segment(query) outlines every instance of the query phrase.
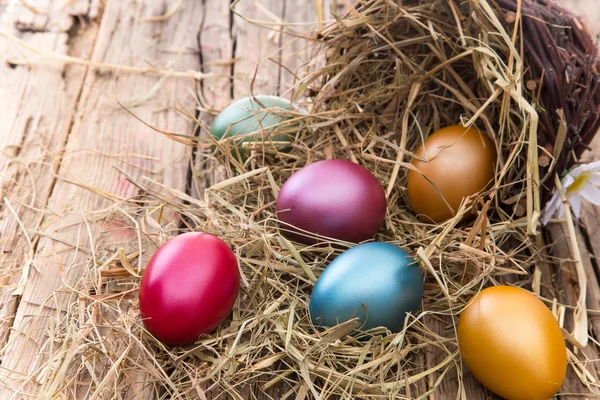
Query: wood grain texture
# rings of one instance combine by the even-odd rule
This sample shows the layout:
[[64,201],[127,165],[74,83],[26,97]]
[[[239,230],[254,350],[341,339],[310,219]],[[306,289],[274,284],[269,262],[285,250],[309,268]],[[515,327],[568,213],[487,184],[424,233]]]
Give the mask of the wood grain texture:
[[201,82],[201,90],[203,98],[207,106],[214,110],[218,110],[231,101],[233,83],[231,77],[234,64],[234,56],[233,17],[229,3],[217,0],[205,0],[204,20],[198,38],[203,72],[212,72],[223,76]]
[[[234,50],[233,15],[231,11],[229,2],[218,0],[205,0],[204,19],[198,37],[202,72],[221,74],[221,77],[200,82],[199,93],[200,102],[199,119],[206,128],[196,133],[203,137],[209,137],[210,133],[208,131],[214,118],[214,114],[231,102],[233,89],[232,73],[234,66]],[[213,183],[221,180],[223,173],[216,162],[198,153],[195,154],[190,192],[197,199],[204,189]],[[207,384],[202,386],[207,400],[218,398],[222,395],[221,388],[217,387],[211,391]],[[246,395],[250,392],[248,387],[244,387],[240,390]]]
[[[553,266],[552,272],[555,277],[552,282],[555,294],[559,303],[571,307],[575,307],[579,290],[577,281],[575,265],[569,243],[568,233],[565,224],[551,224],[548,228],[548,242],[552,244],[549,252],[558,260]],[[565,393],[586,395],[590,393],[600,393],[597,386],[591,385],[586,385],[578,378],[572,365],[567,369],[567,376],[560,393]],[[588,288],[587,305],[588,309],[598,310],[597,297],[593,288],[598,286],[598,282],[594,279],[588,279]],[[591,359],[598,359],[594,344],[590,343],[585,349],[581,350],[568,345],[569,349],[574,352],[579,360],[585,359],[585,353],[594,355]],[[572,332],[574,324],[572,308],[566,312],[564,327],[568,332]],[[593,377],[600,377],[596,362],[582,364]],[[584,267],[588,272],[591,267],[589,257],[585,257],[588,252],[581,248]]]
[[[286,7],[290,5],[291,0],[243,0],[237,6],[235,10],[246,18],[268,22],[274,24],[268,28],[261,27],[251,23],[236,14],[233,20],[233,26],[235,45],[235,62],[233,72],[235,77],[233,89],[233,95],[235,99],[253,95],[279,95],[282,69],[281,65],[282,26],[276,24],[284,21]],[[252,382],[241,389],[242,398],[255,398],[259,400],[280,399],[288,389],[286,385],[278,385],[266,391],[262,390],[259,382]]]
[[[310,48],[310,43],[306,38],[310,38],[318,27],[318,15],[316,3],[312,1],[307,2],[302,8],[297,5],[289,1],[286,4],[284,15],[284,21],[289,25],[284,28],[284,33],[282,37],[281,63],[282,67],[280,73],[280,94],[284,97],[291,99],[294,96],[303,95],[302,93],[294,94],[293,88],[297,81],[303,78],[307,68],[311,63],[312,52]],[[331,17],[331,8],[326,0],[321,11],[324,20],[329,20]]]
[[237,15],[234,19],[235,45],[235,54],[236,62],[234,68],[236,79],[234,87],[234,99],[259,94],[278,95],[280,91],[279,83],[281,74],[280,67],[281,57],[280,50],[282,41],[281,26],[277,24],[283,21],[287,0],[242,0],[237,4],[236,11],[248,19],[268,22],[272,25],[269,30],[251,23]]
[[[64,149],[87,69],[37,59],[6,40],[1,40],[0,53],[4,55],[4,62],[0,63],[0,108],[4,111],[0,140],[0,251],[0,282],[5,289],[0,292],[0,346],[4,346],[18,303],[22,287],[19,283],[23,274],[27,275],[39,237],[34,234],[26,235],[23,229],[38,231],[46,214],[52,214],[52,210],[46,207],[49,196],[53,188],[59,159]],[[97,31],[94,19],[98,10],[89,8],[89,1],[72,2],[69,8],[60,12],[51,12],[35,17],[30,10],[13,3],[5,11],[2,28],[31,45],[54,53],[86,58],[90,56]],[[59,6],[59,1],[45,3],[50,10]]]
[[[204,0],[205,16],[198,37],[200,51],[201,67],[203,72],[217,74],[221,76],[200,83],[199,92],[200,104],[199,119],[206,128],[196,133],[203,137],[209,137],[210,133],[208,131],[216,113],[220,111],[231,102],[233,89],[234,49],[235,42],[234,31],[234,18],[228,2],[217,0]],[[214,162],[203,156],[198,152],[195,157],[194,171],[192,175],[191,192],[197,198],[200,192],[212,183],[222,179],[222,172]]]
[[[237,9],[247,17],[276,23],[271,30],[257,27],[230,13],[228,0],[183,0],[176,13],[163,21],[144,22],[144,18],[164,14],[173,4],[159,1],[105,1],[99,32],[95,22],[100,1],[65,1],[37,0],[33,10],[16,1],[5,11],[6,21],[20,38],[45,49],[98,61],[141,66],[151,65],[180,70],[194,69],[226,75],[198,83],[191,80],[105,72],[86,72],[86,68],[23,60],[22,52],[11,52],[6,41],[0,41],[0,50],[11,63],[0,63],[0,94],[4,123],[0,129],[0,198],[6,197],[15,210],[19,220],[4,203],[0,208],[0,283],[9,287],[1,291],[2,315],[0,337],[11,335],[1,354],[0,399],[23,398],[50,387],[52,372],[40,370],[52,348],[73,346],[77,343],[56,342],[49,336],[74,309],[80,296],[69,287],[90,276],[90,250],[116,227],[106,225],[100,216],[113,203],[97,193],[99,189],[113,200],[136,197],[141,193],[114,167],[121,168],[136,179],[146,176],[181,190],[188,190],[189,150],[142,125],[118,105],[117,99],[142,119],[172,131],[191,134],[195,129],[172,109],[178,100],[190,111],[196,106],[188,91],[196,91],[203,103],[199,118],[208,127],[214,114],[233,99],[254,94],[281,94],[289,98],[295,75],[310,58],[303,41],[281,33],[277,22],[316,22],[315,2],[296,3],[289,0],[242,0]],[[159,398],[162,389],[148,385],[143,371],[134,367],[130,376],[122,376],[96,393],[89,393],[89,375],[82,376],[80,388],[76,393],[62,393],[63,398]],[[581,240],[587,274],[599,276],[598,263],[600,252],[600,209],[588,206],[583,209]],[[549,267],[543,281],[560,300],[572,305],[577,288],[572,282],[573,263],[566,262]],[[257,383],[237,389],[245,399],[310,398],[305,386],[279,386],[264,392]],[[21,221],[34,243],[36,252],[12,331],[8,331],[17,303],[12,295],[30,248],[17,221]],[[561,0],[563,4],[587,17],[591,29],[600,30],[600,8],[595,0]],[[461,398],[455,370],[450,369],[430,399],[440,400]],[[467,400],[494,398],[467,374],[462,386]],[[419,373],[439,362],[447,354],[431,348],[413,366]],[[452,337],[454,328],[450,320],[429,318],[427,326],[441,336]],[[556,242],[555,255],[571,257],[560,224],[551,239]],[[589,393],[570,369],[570,381],[563,389],[563,393]],[[598,377],[597,356],[589,347],[578,353],[579,359],[589,359],[589,370]],[[429,391],[439,375],[432,375],[428,381],[411,387],[411,398]],[[598,310],[598,282],[590,278],[588,308]],[[195,186],[200,190],[221,177],[213,172]],[[207,398],[227,398],[221,387],[206,392]],[[598,340],[600,330],[598,316],[591,316],[592,330]],[[285,29],[302,36],[309,27],[293,25]],[[586,156],[600,159],[600,137],[593,143],[595,153]],[[106,365],[116,362],[120,354],[106,354]],[[131,242],[133,231],[124,231],[123,243]],[[324,1],[324,17],[329,19],[330,2]],[[202,160],[196,160],[195,168],[209,170]],[[126,392],[113,393],[116,387],[130,387]],[[25,168],[12,160],[28,160]],[[143,366],[146,357],[140,353],[138,363]],[[53,365],[58,368],[64,360],[57,359]],[[68,243],[80,245],[78,253]]]
[[[594,311],[588,314],[589,333],[597,342],[600,338],[600,317],[597,313],[600,309],[600,273],[598,261],[600,254],[600,209],[588,203],[582,205],[582,215],[576,230],[577,239],[587,280],[587,295],[586,302],[587,308]],[[574,263],[570,261],[573,257],[565,224],[559,223],[548,226],[549,242],[553,244],[550,253],[562,261],[553,267],[556,278],[552,282],[560,302],[574,307],[580,289],[579,287]],[[593,35],[598,35],[600,31],[600,8],[595,0],[556,0],[558,4],[580,16]],[[569,368],[566,381],[561,390],[562,393],[594,393],[599,397],[600,389],[597,382],[582,382],[575,373],[574,368]],[[589,344],[585,349],[573,349],[578,359],[582,362],[581,367],[587,369],[596,380],[600,380],[600,358],[594,345]],[[582,161],[587,162],[600,159],[600,135],[596,135],[591,144],[591,150],[582,155]],[[566,313],[565,328],[570,331],[573,326],[572,310]]]
[[[95,72],[86,77],[75,119],[48,206],[57,213],[58,217],[49,216],[41,229],[64,242],[41,238],[34,261],[36,268],[31,270],[4,354],[0,379],[4,388],[0,389],[0,398],[19,398],[52,388],[53,373],[39,368],[46,362],[51,348],[76,345],[73,343],[54,343],[48,336],[77,305],[78,294],[69,289],[84,279],[90,279],[89,256],[84,250],[76,251],[63,243],[78,243],[82,249],[93,249],[101,231],[112,228],[102,225],[104,220],[85,215],[92,210],[103,210],[111,204],[104,196],[115,200],[137,196],[137,189],[114,167],[119,167],[135,178],[144,175],[180,190],[185,189],[188,164],[185,159],[184,146],[158,134],[135,119],[116,102],[123,104],[144,121],[184,133],[192,131],[190,123],[172,110],[177,101],[192,109],[195,103],[188,90],[196,84],[190,79],[162,78],[150,75]],[[178,12],[166,21],[146,22],[143,18],[165,14],[167,5],[160,2],[132,2],[106,1],[92,59],[99,62],[144,66],[149,61],[156,66],[181,70],[199,69],[198,56],[188,50],[198,48],[194,33],[200,29],[201,2],[183,1]],[[132,376],[131,386],[140,386],[143,391],[144,376]],[[108,362],[114,362],[121,354],[107,354]],[[108,396],[102,392],[100,398]]]

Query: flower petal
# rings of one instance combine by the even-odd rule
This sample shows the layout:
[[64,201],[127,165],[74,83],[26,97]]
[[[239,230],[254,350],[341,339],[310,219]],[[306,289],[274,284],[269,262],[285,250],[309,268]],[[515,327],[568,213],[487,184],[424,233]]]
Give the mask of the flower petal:
[[588,178],[588,182],[594,185],[600,185],[600,175],[599,173],[595,173]]
[[584,199],[591,203],[595,205],[600,206],[600,189],[593,185],[589,183],[585,183],[579,193]]
[[586,172],[589,165],[590,164],[583,164],[574,168],[567,173],[567,175],[572,175],[570,176],[576,177],[580,175],[581,173]]
[[596,172],[600,172],[600,160],[598,160],[587,164],[588,166],[588,171]]
[[556,218],[559,219],[563,219],[565,216],[565,208],[563,207],[562,200],[560,204],[560,205],[556,214]]
[[582,172],[600,172],[600,160],[592,162],[585,164],[583,164],[573,169],[572,172],[573,172],[577,171],[577,175],[578,175]]
[[559,192],[556,189],[550,201],[546,205],[543,211],[542,222],[544,226],[548,224],[554,215],[562,208],[561,199]]
[[582,198],[580,194],[579,193],[573,195],[569,197],[568,201],[571,206],[574,216],[578,219],[580,216],[581,206],[582,202]]
[[567,188],[574,183],[576,176],[580,175],[578,174],[574,176],[571,172],[566,174],[561,181],[561,183],[563,191],[566,191]]

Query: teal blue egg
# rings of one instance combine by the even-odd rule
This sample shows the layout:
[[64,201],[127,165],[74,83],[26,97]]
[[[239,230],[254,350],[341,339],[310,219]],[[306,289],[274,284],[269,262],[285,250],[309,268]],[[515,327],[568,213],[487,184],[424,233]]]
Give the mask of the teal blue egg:
[[273,143],[280,150],[291,143],[293,135],[291,135],[293,129],[285,122],[289,120],[289,115],[285,115],[293,108],[289,100],[275,96],[260,95],[241,99],[229,105],[220,112],[211,125],[211,134],[215,139],[232,138],[231,143],[238,149],[246,149],[250,147],[262,146],[266,143]]
[[390,243],[370,242],[358,245],[342,253],[327,266],[316,283],[311,296],[309,310],[314,325],[331,327],[357,316],[363,324],[361,329],[365,330],[382,326],[394,332],[402,330],[407,313],[416,313],[421,303],[423,295],[423,277],[417,262],[402,249]]

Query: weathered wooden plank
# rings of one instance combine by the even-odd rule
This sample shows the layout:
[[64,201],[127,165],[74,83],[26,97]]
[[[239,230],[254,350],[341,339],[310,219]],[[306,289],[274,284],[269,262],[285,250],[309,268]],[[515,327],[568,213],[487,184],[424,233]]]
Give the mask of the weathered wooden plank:
[[[600,282],[600,207],[595,206],[585,202],[582,206],[581,215],[582,228],[584,231],[587,241],[582,243],[587,243],[590,248],[590,256],[595,264],[596,272],[596,277]],[[600,135],[597,135],[591,144],[591,151],[586,152],[583,156],[583,161],[595,161],[600,160]],[[596,333],[600,339],[600,331]]]
[[[200,107],[199,119],[208,130],[214,118],[214,114],[231,102],[233,89],[232,73],[234,66],[234,48],[233,17],[229,2],[217,0],[205,0],[205,14],[203,24],[198,36],[202,72],[218,74],[223,76],[201,82],[199,87]],[[201,196],[201,191],[222,178],[222,172],[216,163],[197,152],[194,168],[192,172],[191,192],[193,196]],[[211,390],[205,390],[207,400],[215,399],[222,395],[221,391],[218,387]],[[197,133],[203,137],[207,137],[210,133],[204,130]],[[207,385],[203,385],[203,389],[207,389]],[[244,388],[247,393],[250,389]]]
[[[0,67],[1,74],[0,89],[5,94],[0,100],[3,111],[2,133],[0,137],[0,144],[4,157],[0,158],[0,167],[2,171],[10,157],[15,155],[29,130],[36,119],[44,118],[46,124],[56,120],[57,107],[66,107],[61,93],[50,93],[51,84],[55,83],[54,90],[59,89],[68,85],[60,74],[66,69],[63,64],[48,62],[36,62],[36,57],[20,48],[4,37],[0,42],[3,61]],[[1,27],[3,31],[36,47],[59,54],[67,54],[69,37],[69,31],[75,26],[80,25],[76,17],[85,18],[94,18],[98,10],[90,8],[88,0],[74,1],[67,7],[60,1],[45,0],[49,9],[57,8],[62,4],[64,8],[59,12],[52,11],[43,15],[44,24],[36,19],[31,9],[24,7],[21,2],[12,2],[7,6],[2,15]],[[41,102],[27,101],[37,97]],[[47,90],[49,98],[41,98]],[[46,120],[52,116],[53,120]],[[60,79],[56,78],[57,72]]]
[[[582,206],[580,223],[576,229],[577,240],[587,280],[587,295],[586,302],[588,310],[594,310],[594,314],[588,313],[589,333],[594,336],[596,343],[600,338],[600,319],[597,314],[600,309],[600,272],[599,268],[600,252],[600,208],[585,202]],[[556,2],[581,17],[594,36],[600,33],[600,11],[595,0],[560,0]],[[600,380],[599,348],[590,343],[585,349],[577,351],[578,357],[582,361],[582,367],[586,367],[596,379]],[[556,225],[549,228],[553,239],[556,243],[553,255],[567,259],[573,258],[565,239],[567,229],[562,225]],[[572,263],[567,263],[567,268],[562,268],[560,272],[567,274],[561,280],[566,287],[561,288],[566,293],[568,304],[574,305],[575,291],[580,289],[572,284],[577,280]],[[600,136],[597,135],[590,145],[591,149],[582,156],[582,162],[600,160]],[[578,387],[583,387],[580,381],[571,370],[569,380],[562,390],[573,392]],[[584,393],[600,393],[597,383],[590,388],[584,388]],[[567,323],[571,324],[571,319],[567,317]],[[584,362],[589,359],[592,362]]]
[[[0,135],[0,218],[0,267],[1,271],[0,284],[4,287],[0,292],[0,348],[5,343],[19,299],[19,282],[22,270],[26,269],[35,249],[38,237],[32,233],[28,240],[22,228],[37,231],[45,214],[52,211],[45,208],[55,181],[54,174],[58,167],[56,161],[62,154],[70,128],[77,100],[82,88],[86,69],[79,67],[74,68],[60,63],[39,61],[13,43],[5,39],[0,41],[0,52],[4,57],[0,67],[0,108],[4,110],[2,128]],[[68,9],[44,14],[44,25],[35,25],[31,11],[14,2],[5,11],[2,29],[31,45],[54,53],[86,58],[91,52],[97,31],[93,18],[97,14],[97,10],[89,8],[89,1],[72,2]],[[45,3],[51,9],[59,6],[60,1]],[[84,27],[80,23],[80,18],[89,21]]]
[[[565,224],[552,224],[547,228],[550,238],[552,255],[558,258],[559,262],[554,265],[554,272],[557,277],[553,281],[559,303],[571,307],[566,313],[564,327],[567,331],[572,332],[574,324],[572,308],[576,305],[579,289],[577,276],[572,254],[567,230]],[[599,393],[598,387],[586,387],[577,376],[572,366],[569,366],[564,384],[560,393],[582,394]],[[599,284],[593,277],[588,277],[588,290],[587,305],[588,309],[598,309],[598,298],[594,296],[593,287]],[[582,363],[581,367],[587,369],[592,376],[599,377],[595,363]],[[586,250],[581,248],[584,267],[588,273],[591,267],[589,258],[585,258]],[[595,355],[595,359],[598,359],[597,351],[591,341],[584,351]],[[581,361],[581,350],[569,346]]]
[[205,15],[201,30],[199,34],[200,52],[203,72],[211,72],[222,76],[201,82],[201,91],[207,106],[214,110],[218,110],[231,101],[233,83],[231,76],[233,69],[234,56],[233,52],[234,40],[232,29],[233,16],[228,3],[217,0],[205,0]]
[[[82,249],[77,251],[68,245],[46,238],[41,238],[34,261],[36,266],[30,273],[4,355],[0,377],[0,398],[21,397],[43,390],[57,389],[52,385],[59,377],[56,372],[40,369],[43,365],[50,366],[49,357],[60,355],[61,346],[68,350],[84,340],[97,340],[102,347],[102,337],[96,337],[86,329],[86,322],[69,317],[80,296],[69,288],[85,280],[90,281],[95,273],[84,250],[93,249],[99,237],[98,232],[106,221],[85,214],[90,210],[103,210],[113,203],[100,195],[100,190],[113,200],[137,195],[137,191],[115,167],[119,167],[136,179],[143,175],[180,190],[185,190],[188,165],[183,145],[162,136],[142,124],[119,106],[117,99],[143,120],[176,132],[192,133],[192,125],[173,110],[177,100],[191,110],[195,104],[188,90],[195,87],[193,79],[161,77],[137,74],[94,72],[87,76],[75,120],[58,173],[59,177],[48,204],[61,218],[49,218],[42,230],[65,243],[77,243]],[[198,69],[198,56],[189,50],[197,48],[197,38],[191,33],[200,30],[202,3],[192,0],[182,1],[176,13],[167,19],[149,22],[144,18],[165,14],[166,8],[161,2],[122,2],[114,0],[105,3],[99,34],[92,57],[94,61],[144,67],[149,60],[155,66],[180,70]],[[49,341],[48,333],[66,323],[73,330],[73,342],[66,342],[59,335]],[[156,398],[154,393],[144,394],[145,378],[142,374],[129,376],[129,386],[136,386],[145,398]],[[115,385],[106,385],[96,396],[110,398]],[[112,364],[122,355],[108,352],[104,361]],[[56,366],[69,361],[58,357]],[[89,381],[82,380],[82,385],[90,387]],[[82,184],[96,189],[87,190]]]
[[6,14],[7,20],[17,29],[21,31],[40,32],[68,32],[73,25],[73,16],[78,16],[82,18],[86,18],[95,19],[99,11],[100,2],[97,0],[87,1],[77,0],[68,2],[52,0],[38,0],[34,2],[20,1],[9,1],[8,8]]
[[[301,8],[289,1],[288,1],[285,8],[284,21],[287,24],[284,29],[284,33],[282,39],[280,93],[283,97],[290,98],[293,96],[303,95],[303,93],[295,94],[293,88],[297,81],[303,79],[308,64],[315,65],[315,60],[312,59],[313,53],[310,46],[310,41],[305,39],[309,39],[318,28],[319,13],[315,1],[309,1]],[[323,1],[322,8],[319,12],[322,16],[322,21],[331,19],[331,8],[330,1]]]
[[[214,114],[218,112],[232,100],[233,84],[234,50],[233,15],[229,3],[217,0],[205,0],[205,17],[198,39],[200,47],[200,56],[203,72],[216,74],[220,76],[201,82],[199,90],[200,98],[200,120],[208,130],[214,118]],[[222,174],[219,168],[214,168],[213,162],[198,154],[195,160],[194,170],[192,176],[192,192],[196,197],[200,191],[221,179]],[[208,137],[209,133],[201,130],[200,136]]]
[[[246,20],[266,21],[273,24],[282,23],[287,0],[261,0],[255,1],[243,0],[236,5],[233,20],[233,27],[234,53],[235,63],[233,69],[234,82],[233,91],[233,100],[252,95],[278,95],[280,91],[281,67],[280,69],[281,57],[280,49],[282,41],[281,26],[273,25],[268,29]],[[274,387],[264,394],[254,381],[242,387],[240,393],[243,398],[256,398],[261,400],[281,397],[282,387]]]
[[[588,279],[587,290],[587,308],[593,310],[600,310],[600,291],[597,259],[600,254],[599,208],[588,204],[583,204],[581,217],[583,233],[589,238],[590,249],[586,245],[586,241],[581,234],[577,232],[582,261]],[[600,32],[600,10],[594,0],[558,0],[557,3],[582,17],[593,35]],[[577,281],[573,263],[564,261],[557,273],[561,278],[554,281],[559,293],[563,293],[563,300],[570,305],[574,305],[576,286],[572,283]],[[552,255],[566,259],[571,259],[572,255],[566,239],[566,228],[562,225],[554,225],[549,228],[551,239],[554,244]],[[568,379],[563,388],[563,392],[577,393],[577,391],[585,393],[598,392],[597,387],[592,390],[583,386],[570,367]],[[600,137],[596,137],[591,146],[593,150],[584,154],[583,161],[600,160]],[[598,340],[600,336],[600,320],[595,315],[589,314],[590,331]],[[584,359],[582,353],[589,358],[598,360],[598,349],[590,345],[582,351],[577,351],[580,359]],[[595,362],[583,364],[598,379],[600,370]],[[568,328],[572,327],[572,312],[568,312],[566,323]]]
[[261,0],[257,1],[243,0],[237,4],[236,11],[247,19],[267,22],[271,24],[270,30],[252,23],[236,15],[234,19],[235,39],[235,52],[236,62],[234,68],[236,80],[234,87],[234,98],[244,97],[252,94],[256,95],[261,94],[278,95],[280,91],[280,68],[281,56],[280,52],[282,37],[280,32],[282,27],[276,24],[283,22],[286,1],[282,0]]

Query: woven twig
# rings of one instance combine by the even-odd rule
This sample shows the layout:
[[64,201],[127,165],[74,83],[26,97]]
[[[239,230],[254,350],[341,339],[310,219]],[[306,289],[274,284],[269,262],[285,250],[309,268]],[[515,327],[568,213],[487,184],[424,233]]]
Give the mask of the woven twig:
[[[600,87],[598,69],[598,55],[596,43],[580,19],[568,11],[547,0],[523,0],[521,10],[523,47],[525,51],[525,60],[528,66],[527,77],[530,81],[528,86],[537,98],[538,92],[540,124],[537,142],[550,153],[558,156],[553,164],[540,163],[543,175],[550,179],[555,172],[561,173],[572,166],[589,144],[600,127]],[[559,128],[561,123],[558,109],[563,111],[567,129],[567,134],[562,149],[556,149]],[[517,0],[496,0],[499,6],[509,12],[517,12]],[[512,20],[509,15],[506,19],[507,23]],[[551,178],[548,186],[554,182]],[[544,195],[547,199],[547,189]]]

